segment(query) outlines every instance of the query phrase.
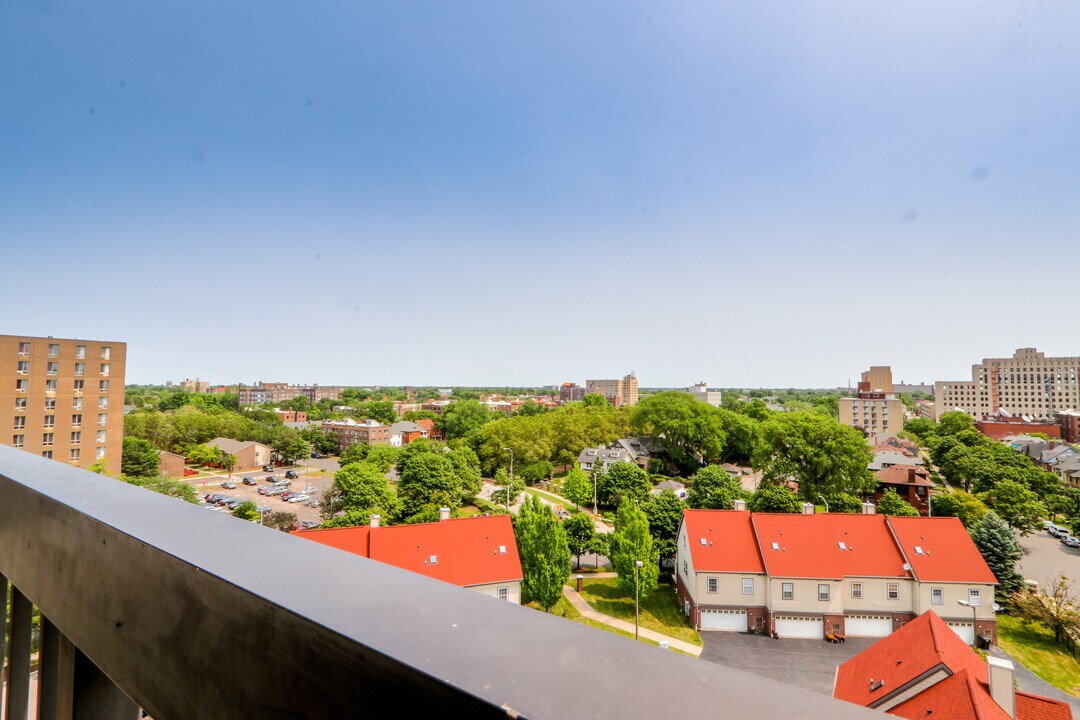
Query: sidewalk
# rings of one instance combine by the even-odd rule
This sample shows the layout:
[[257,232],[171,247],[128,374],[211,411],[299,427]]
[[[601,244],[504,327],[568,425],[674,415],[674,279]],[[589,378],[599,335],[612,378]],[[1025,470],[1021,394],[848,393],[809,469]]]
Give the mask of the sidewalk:
[[[563,594],[579,612],[583,616],[630,633],[634,633],[634,624],[594,611],[577,591],[570,587],[564,585]],[[639,636],[657,642],[667,642],[669,647],[699,657],[703,648],[645,628],[639,628]],[[616,577],[616,573],[595,573],[588,576],[594,578]]]

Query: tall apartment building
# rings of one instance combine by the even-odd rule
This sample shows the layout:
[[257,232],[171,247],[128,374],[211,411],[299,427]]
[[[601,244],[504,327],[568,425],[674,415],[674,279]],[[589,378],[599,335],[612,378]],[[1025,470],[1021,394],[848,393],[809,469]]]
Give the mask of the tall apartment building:
[[959,381],[939,381],[935,383],[935,419],[947,412],[958,410],[967,413],[976,419],[1003,411],[1012,415],[1051,420],[1061,411],[1080,408],[1080,357],[1048,357],[1034,348],[1021,348],[1016,351],[1012,358],[985,358],[981,364],[972,365],[972,379]]
[[575,383],[569,382],[565,382],[560,386],[559,395],[559,399],[560,403],[574,402],[582,400],[586,392],[585,388],[579,386]]
[[209,393],[209,382],[197,378],[195,379],[186,379],[181,382],[181,388],[185,391],[195,393]]
[[841,423],[861,430],[868,435],[887,434],[895,434],[901,431],[904,425],[904,405],[894,392],[890,366],[874,366],[861,374],[861,379],[858,385],[856,397],[840,398],[838,408],[838,418]]
[[108,474],[118,475],[121,466],[126,355],[126,343],[118,342],[0,335],[0,443],[86,469],[101,460]]
[[340,453],[353,444],[376,445],[386,445],[391,443],[391,426],[384,425],[373,419],[367,419],[358,422],[349,418],[342,420],[321,422],[321,430],[325,433],[332,433],[337,440]]
[[586,394],[599,394],[604,396],[616,407],[636,405],[638,399],[638,382],[636,376],[632,373],[620,379],[606,380],[586,380]]
[[240,405],[252,405],[270,402],[276,403],[283,402],[299,397],[305,397],[313,403],[325,398],[339,400],[342,388],[338,387],[321,387],[317,385],[291,385],[287,383],[266,383],[259,381],[252,386],[238,385],[238,401]]

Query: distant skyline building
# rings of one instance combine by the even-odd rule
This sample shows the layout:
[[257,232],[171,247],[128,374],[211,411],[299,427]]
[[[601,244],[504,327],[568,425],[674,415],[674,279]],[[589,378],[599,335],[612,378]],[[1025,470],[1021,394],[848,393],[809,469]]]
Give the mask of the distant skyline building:
[[691,395],[697,400],[708,404],[715,407],[720,407],[722,403],[722,393],[718,390],[709,390],[705,382],[699,382],[685,389],[685,392]]
[[85,469],[101,461],[108,475],[119,475],[121,467],[126,356],[126,342],[0,335],[0,443]]
[[1001,411],[1014,416],[1038,419],[1053,419],[1060,411],[1080,409],[1080,357],[1049,357],[1033,348],[1020,348],[1009,358],[985,358],[982,363],[972,365],[972,380],[940,381],[935,382],[935,419],[950,411],[963,411],[978,420]]
[[620,379],[591,379],[586,381],[586,394],[599,394],[604,396],[616,407],[635,405],[638,401],[638,381],[635,374],[631,373]]
[[199,393],[208,393],[210,387],[209,382],[197,378],[195,379],[186,379],[181,382],[181,389],[188,392]]
[[840,398],[838,406],[838,419],[843,424],[861,430],[868,435],[895,434],[903,430],[905,409],[902,401],[895,394],[890,366],[872,366],[869,370],[862,373],[858,384],[856,397]]
[[575,383],[565,381],[559,389],[559,402],[563,403],[581,401],[586,393],[586,388],[579,386]]
[[238,401],[240,405],[253,405],[269,402],[278,403],[287,401],[299,397],[306,397],[312,404],[322,399],[339,399],[342,387],[322,387],[318,385],[291,385],[287,383],[266,383],[259,381],[252,386],[238,385]]

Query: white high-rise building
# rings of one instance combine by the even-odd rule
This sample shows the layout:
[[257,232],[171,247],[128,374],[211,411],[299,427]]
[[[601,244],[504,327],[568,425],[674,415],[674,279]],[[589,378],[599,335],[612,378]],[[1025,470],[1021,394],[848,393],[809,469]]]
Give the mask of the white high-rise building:
[[1022,348],[1017,350],[1012,358],[987,358],[980,364],[972,365],[972,379],[960,381],[939,381],[935,383],[935,420],[947,412],[959,410],[967,413],[976,419],[1001,411],[1018,417],[1027,416],[1033,418],[1052,419],[1058,411],[1080,408],[1080,357],[1047,357],[1033,348]]

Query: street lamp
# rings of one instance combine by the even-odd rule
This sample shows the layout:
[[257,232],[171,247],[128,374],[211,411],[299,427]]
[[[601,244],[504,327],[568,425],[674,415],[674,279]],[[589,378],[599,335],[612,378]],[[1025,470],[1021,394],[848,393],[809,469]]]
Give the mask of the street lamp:
[[977,647],[977,619],[976,621],[977,606],[973,605],[969,601],[957,600],[958,605],[971,608],[973,615],[973,647]]
[[507,484],[507,504],[508,512],[510,509],[511,488],[513,481],[513,476],[514,454],[512,448],[504,447],[503,449],[510,452],[510,473]]
[[825,506],[825,511],[827,515],[829,512],[829,506],[827,501],[821,494],[817,497],[822,500]]
[[639,571],[643,566],[643,562],[636,559],[634,567],[635,589],[635,640],[638,640],[639,628]]

